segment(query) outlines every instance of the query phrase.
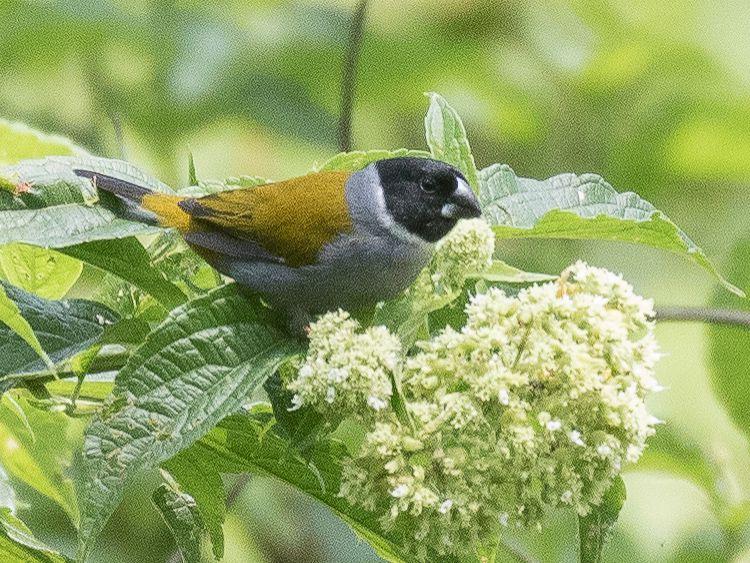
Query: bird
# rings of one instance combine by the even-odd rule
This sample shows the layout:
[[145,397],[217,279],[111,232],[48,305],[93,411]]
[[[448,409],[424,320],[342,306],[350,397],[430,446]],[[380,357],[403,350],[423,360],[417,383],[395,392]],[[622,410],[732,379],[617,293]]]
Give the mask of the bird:
[[195,197],[158,193],[131,182],[91,170],[74,169],[76,175],[90,180],[98,190],[110,193],[120,201],[117,212],[122,218],[177,230],[188,244],[210,265],[248,290],[261,295],[269,304],[285,313],[291,331],[303,331],[316,315],[341,308],[350,312],[396,297],[414,281],[421,270],[428,265],[437,242],[447,235],[461,219],[480,217],[481,207],[464,174],[452,165],[427,157],[396,157],[375,161],[355,172],[323,170],[286,180]]

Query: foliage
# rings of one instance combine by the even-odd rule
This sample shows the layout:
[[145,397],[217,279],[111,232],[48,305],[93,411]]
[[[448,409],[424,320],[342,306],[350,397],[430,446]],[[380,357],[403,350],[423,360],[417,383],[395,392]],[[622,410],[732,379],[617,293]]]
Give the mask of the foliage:
[[[712,383],[717,394],[734,422],[746,435],[750,435],[750,413],[747,408],[750,397],[750,359],[747,352],[750,341],[750,336],[738,326],[730,328],[711,328],[711,337]],[[742,242],[732,250],[731,259],[732,274],[746,287],[750,287],[750,243]],[[714,297],[714,302],[718,305],[727,305],[727,299],[717,293]],[[740,310],[750,310],[747,304],[743,303]]]
[[180,491],[178,485],[168,478],[165,483],[156,488],[152,496],[153,502],[162,515],[174,538],[183,560],[187,563],[199,563],[201,559],[201,533],[204,527],[197,510],[195,500],[187,494]]
[[625,483],[618,477],[610,488],[605,494],[601,505],[589,514],[579,520],[580,530],[580,563],[598,563],[602,560],[603,546],[617,519],[620,511],[626,499]]
[[237,410],[257,386],[296,350],[295,343],[283,335],[259,300],[248,300],[233,286],[226,286],[173,310],[164,322],[151,332],[143,344],[119,372],[113,394],[88,426],[84,443],[79,498],[81,510],[79,558],[85,558],[92,543],[121,499],[125,485],[135,472],[158,465],[200,438],[224,417]]
[[[46,358],[45,362],[54,369],[50,362],[58,363],[68,359],[92,345],[102,336],[107,325],[111,325],[119,318],[115,313],[103,305],[91,301],[81,300],[66,300],[52,301],[43,299],[4,282],[0,284],[9,302],[18,312],[25,326],[38,335],[38,344],[44,351]],[[0,326],[3,353],[0,359],[0,382],[9,378],[24,379],[23,374],[40,370],[44,365],[38,357],[37,342],[30,343],[24,333],[8,330],[13,324]]]
[[[13,480],[23,482],[61,506],[78,526],[80,560],[87,559],[99,534],[137,476],[161,466],[167,472],[153,499],[187,561],[199,559],[207,535],[218,559],[224,551],[225,496],[221,474],[245,472],[271,476],[324,503],[385,559],[404,562],[415,558],[403,539],[415,533],[407,520],[384,526],[379,514],[340,495],[352,457],[364,437],[353,428],[319,420],[303,405],[300,413],[286,412],[282,385],[267,385],[296,375],[304,345],[287,334],[273,311],[256,296],[245,295],[233,284],[226,285],[168,233],[119,219],[117,203],[102,197],[72,171],[78,166],[117,176],[165,193],[174,191],[127,162],[87,156],[70,144],[14,125],[24,144],[23,160],[8,157],[0,172],[0,221],[11,227],[0,232],[0,260],[6,277],[0,297],[0,316],[4,353],[0,359],[0,391],[5,392],[0,411],[5,446],[21,453],[2,466]],[[425,123],[429,151],[371,151],[337,155],[317,168],[353,170],[384,156],[408,154],[441,158],[459,167],[477,192],[496,239],[527,238],[617,240],[675,252],[700,264],[731,289],[696,245],[660,211],[634,193],[618,193],[598,176],[566,174],[539,181],[519,177],[504,163],[477,170],[464,126],[455,110],[440,96],[432,93]],[[548,279],[495,261],[483,272],[486,256],[460,275],[436,276],[448,264],[466,260],[459,245],[431,265],[404,295],[377,307],[370,319],[398,335],[387,342],[408,352],[415,342],[465,324],[463,302],[495,285],[511,284],[511,294],[530,284]],[[591,494],[592,511],[580,520],[581,560],[600,561],[605,540],[624,502],[624,486],[619,477],[605,495]],[[0,549],[58,561],[63,558],[37,542],[9,508],[4,509]],[[410,426],[401,383],[389,370],[377,371],[379,396],[369,389],[370,406],[390,404],[401,425]],[[191,190],[208,191],[260,183],[258,179],[239,179],[209,184],[197,181],[195,166],[191,163]],[[102,282],[98,292],[88,291],[88,299],[66,299],[66,294],[80,283],[82,272]],[[436,545],[425,545],[422,557],[431,560],[443,554]],[[696,463],[690,477],[706,482],[705,464]],[[251,405],[262,393],[263,384],[271,402]],[[72,388],[54,380],[56,376],[78,380]],[[365,327],[372,341],[382,336],[374,326]],[[482,558],[481,550],[460,559]],[[374,374],[363,369],[363,381]]]

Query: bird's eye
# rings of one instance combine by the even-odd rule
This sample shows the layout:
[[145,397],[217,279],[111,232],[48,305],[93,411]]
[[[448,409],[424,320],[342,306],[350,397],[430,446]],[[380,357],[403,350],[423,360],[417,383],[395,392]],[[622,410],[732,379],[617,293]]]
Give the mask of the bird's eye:
[[420,181],[420,187],[424,192],[429,193],[434,193],[438,188],[437,184],[432,178],[426,178]]

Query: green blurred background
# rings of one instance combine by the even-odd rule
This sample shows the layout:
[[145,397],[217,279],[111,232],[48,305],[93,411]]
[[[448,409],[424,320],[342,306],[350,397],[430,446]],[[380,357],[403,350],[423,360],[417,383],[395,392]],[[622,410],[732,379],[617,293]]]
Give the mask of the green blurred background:
[[[732,262],[735,247],[750,236],[750,3],[746,0],[552,0],[372,0],[359,68],[353,133],[355,148],[423,148],[424,91],[440,91],[463,117],[478,165],[507,162],[521,175],[540,178],[563,172],[597,172],[621,191],[634,191],[653,202],[694,238],[733,280],[747,286],[750,276],[749,252]],[[335,153],[341,69],[353,2],[341,0],[262,1],[134,0],[25,1],[0,0],[0,116],[70,137],[97,155],[123,156],[176,186],[187,183],[187,154],[192,151],[201,179],[250,174],[279,179],[299,174]],[[657,329],[665,354],[657,375],[668,389],[652,401],[653,411],[678,435],[693,441],[718,473],[722,512],[699,488],[676,476],[636,468],[625,475],[629,496],[606,558],[612,561],[675,561],[750,560],[750,543],[735,536],[730,550],[724,524],[735,506],[750,497],[750,458],[745,440],[724,412],[711,389],[712,368],[731,355],[746,362],[723,362],[738,380],[750,378],[747,336],[722,328],[727,352],[712,363],[709,352],[715,333],[700,325],[666,324]],[[376,561],[370,549],[320,507],[277,483],[255,478],[239,499],[226,524],[227,561]],[[499,246],[500,257],[519,267],[556,273],[577,257],[620,271],[657,304],[701,305],[712,301],[717,291],[713,279],[693,264],[659,252],[623,245],[512,241]],[[173,549],[169,534],[148,500],[156,476],[145,476],[109,524],[94,558],[102,562],[166,561]],[[75,537],[62,512],[29,491],[22,492],[34,507],[20,514],[42,539],[69,552]],[[543,560],[574,560],[574,519],[562,514],[550,520],[549,531],[525,534],[536,556]],[[724,305],[744,308],[739,299],[721,296]],[[122,128],[122,147],[114,132]]]

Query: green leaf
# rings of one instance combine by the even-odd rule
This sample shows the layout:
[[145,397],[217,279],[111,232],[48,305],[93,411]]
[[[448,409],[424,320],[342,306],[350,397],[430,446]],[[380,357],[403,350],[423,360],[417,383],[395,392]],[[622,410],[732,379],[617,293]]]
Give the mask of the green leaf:
[[350,526],[359,537],[368,542],[379,556],[388,561],[398,562],[411,560],[402,548],[389,539],[380,531],[377,515],[349,505],[346,501],[338,496],[343,462],[348,454],[343,444],[332,441],[321,441],[310,452],[309,461],[296,455],[287,442],[273,431],[267,431],[267,420],[258,414],[252,415],[236,415],[226,419],[213,431],[180,455],[190,455],[192,459],[202,459],[203,467],[217,474],[249,472],[274,477],[295,487],[326,505],[339,517]]
[[288,441],[290,445],[300,451],[306,452],[317,440],[326,422],[333,423],[333,419],[326,421],[322,415],[312,407],[304,406],[292,410],[292,398],[294,394],[285,388],[280,374],[277,373],[267,379],[263,386],[270,400],[276,422],[276,431]]
[[[114,387],[114,377],[117,372],[105,372],[88,375],[79,390],[79,398],[78,405],[80,413],[81,407],[80,402],[92,400],[102,402],[110,395]],[[64,397],[69,397],[74,393],[78,383],[77,379],[60,379],[47,383],[45,386],[52,395],[56,395]]]
[[81,244],[63,249],[62,252],[127,281],[144,292],[151,295],[168,310],[175,308],[186,301],[186,296],[177,286],[166,279],[163,274],[152,264],[150,256],[141,243],[133,237],[119,239],[96,241]]
[[125,485],[137,471],[156,466],[203,436],[220,420],[240,408],[252,391],[284,361],[299,350],[299,343],[284,335],[279,320],[257,298],[242,294],[235,284],[218,289],[171,312],[167,319],[152,333],[119,373],[112,398],[87,429],[82,461],[84,472],[79,501],[81,510],[79,557],[86,558],[94,541],[121,499]]
[[[70,358],[97,342],[104,332],[105,328],[118,320],[117,315],[101,304],[78,299],[55,301],[42,299],[4,282],[0,282],[0,304],[3,298],[22,315],[22,321],[37,335],[40,346],[44,348],[52,362],[58,362]],[[0,386],[4,375],[25,373],[40,370],[45,366],[39,358],[34,346],[4,325],[0,325]]]
[[432,155],[424,151],[408,149],[401,149],[392,150],[383,150],[379,149],[367,151],[356,151],[341,153],[334,156],[319,166],[314,167],[315,171],[331,170],[352,171],[357,171],[362,169],[373,162],[384,159],[400,157],[411,157],[428,158]]
[[52,550],[34,537],[32,533],[24,523],[14,515],[10,509],[0,507],[0,560],[10,563],[30,563],[34,562],[45,563],[65,563],[68,559]]
[[59,299],[63,297],[78,279],[84,266],[80,261],[72,259],[55,251],[23,244],[10,244],[0,248],[0,267],[8,280],[12,284],[43,298],[50,299]]
[[493,260],[492,265],[486,270],[482,272],[470,274],[466,277],[470,279],[479,279],[495,283],[529,283],[544,282],[556,280],[558,276],[523,271],[498,260]]
[[62,137],[49,135],[39,132],[19,123],[15,123],[0,119],[0,165],[6,165],[15,164],[21,160],[56,155],[85,155],[86,151]]
[[73,170],[79,168],[114,176],[126,180],[155,191],[172,193],[171,189],[146,174],[131,164],[122,161],[91,157],[50,157],[45,159],[24,161],[12,166],[0,167],[0,185],[25,185],[24,191],[0,190],[0,223],[5,227],[0,233],[0,245],[12,242],[23,242],[40,246],[58,248],[95,240],[123,238],[133,235],[160,232],[157,228],[120,219],[109,209],[102,205],[95,205],[98,201],[98,194],[90,180],[76,176]]
[[187,563],[199,563],[201,559],[201,541],[205,528],[197,509],[195,500],[189,495],[179,490],[178,485],[165,474],[165,482],[158,486],[152,496],[152,500],[171,532],[183,561]]
[[14,413],[33,442],[36,438],[33,428],[31,426],[27,416],[17,399],[11,393],[4,393],[0,399],[0,404],[9,409],[13,413]]
[[220,561],[224,555],[224,546],[223,525],[226,513],[226,495],[222,479],[211,460],[202,455],[198,448],[191,447],[179,452],[176,456],[165,462],[163,466],[172,476],[182,489],[194,499],[199,514],[208,531],[211,541],[215,558]]
[[[398,335],[407,351],[418,339],[428,336],[429,327],[428,322],[430,314],[448,306],[460,296],[461,291],[452,291],[444,293],[436,293],[431,290],[432,284],[429,277],[431,272],[426,269],[421,272],[419,277],[408,290],[393,300],[379,304],[376,308],[372,324],[385,326]],[[426,287],[430,287],[430,291],[424,291]]]
[[18,405],[22,408],[29,425],[34,429],[34,435],[30,434],[26,426],[4,400],[0,404],[0,450],[3,467],[12,478],[23,483],[58,504],[68,515],[73,523],[77,520],[78,514],[73,481],[69,474],[72,464],[74,453],[80,446],[84,427],[83,421],[69,417],[62,413],[39,409],[32,406],[27,399],[28,394],[23,393],[15,397]]
[[113,239],[158,232],[158,228],[117,218],[112,212],[102,207],[89,207],[77,204],[68,204],[33,210],[4,210],[0,201],[0,223],[8,227],[0,232],[0,245],[12,242],[21,242],[54,248],[58,248],[95,240]]
[[198,185],[199,181],[197,176],[195,164],[194,159],[192,152],[189,152],[188,157],[188,185],[193,186]]
[[479,195],[484,217],[492,224],[497,238],[538,238],[617,241],[641,244],[672,252],[689,258],[710,272],[731,292],[744,296],[742,291],[725,280],[696,244],[662,213],[651,204],[632,192],[618,193],[597,174],[562,174],[542,181],[517,177],[511,168],[506,165],[495,164],[479,172],[481,190]]
[[[41,358],[48,367],[52,367],[53,363],[43,348],[29,322],[24,318],[18,305],[14,302],[15,292],[9,297],[6,291],[7,285],[0,283],[0,335],[4,344],[0,343],[0,352],[14,341],[16,336],[22,340],[21,349],[24,343],[31,352],[34,359]],[[7,367],[15,364],[9,363],[7,356],[0,356],[0,374],[12,373],[13,369]],[[0,394],[4,391],[3,381],[0,377]],[[10,349],[15,350],[15,347]]]
[[250,188],[265,184],[270,183],[268,179],[258,176],[243,175],[238,177],[230,177],[222,181],[216,180],[200,180],[194,185],[187,186],[179,191],[179,195],[197,197],[232,190],[244,188]]
[[16,506],[16,502],[14,490],[12,488],[7,474],[0,464],[0,508],[7,508],[11,510],[11,512],[15,512]]
[[580,563],[598,563],[602,561],[603,548],[617,520],[620,511],[626,498],[626,489],[622,478],[618,476],[605,494],[601,504],[593,508],[591,512],[585,517],[579,517],[580,555]]
[[[712,326],[708,327],[710,378],[714,392],[735,424],[746,436],[750,437],[750,360],[750,332],[746,327]],[[742,287],[750,288],[750,239],[735,245],[729,261],[730,275],[739,281]],[[728,295],[716,292],[712,300],[712,304],[719,307],[728,307],[750,312],[750,302],[737,300]]]
[[426,141],[433,158],[452,164],[462,172],[475,192],[479,190],[480,183],[476,166],[471,151],[464,126],[458,114],[441,95],[432,92],[426,94],[430,100],[430,104],[425,120]]
[[659,427],[655,435],[648,439],[647,447],[634,469],[639,470],[653,470],[666,472],[689,480],[704,490],[709,498],[719,502],[719,492],[721,480],[719,469],[699,444],[695,443],[691,438],[670,425],[664,425]]

